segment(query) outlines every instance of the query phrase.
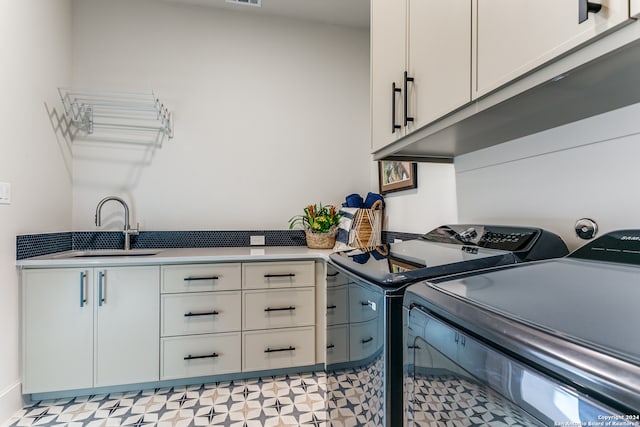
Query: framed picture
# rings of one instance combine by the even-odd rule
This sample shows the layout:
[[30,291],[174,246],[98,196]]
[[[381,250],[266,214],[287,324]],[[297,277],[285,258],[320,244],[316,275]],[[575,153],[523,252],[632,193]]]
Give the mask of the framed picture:
[[417,163],[413,162],[391,161],[379,161],[379,185],[381,194],[386,194],[392,192],[410,189],[417,188]]
[[389,269],[392,273],[400,273],[413,270],[420,268],[424,268],[426,265],[414,264],[407,261],[392,257],[388,257]]

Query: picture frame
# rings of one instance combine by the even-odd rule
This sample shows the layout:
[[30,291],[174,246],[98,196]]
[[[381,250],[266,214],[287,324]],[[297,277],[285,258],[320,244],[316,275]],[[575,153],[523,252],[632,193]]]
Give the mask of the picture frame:
[[380,194],[383,194],[417,188],[417,163],[413,162],[391,161],[383,160],[378,162],[379,188]]

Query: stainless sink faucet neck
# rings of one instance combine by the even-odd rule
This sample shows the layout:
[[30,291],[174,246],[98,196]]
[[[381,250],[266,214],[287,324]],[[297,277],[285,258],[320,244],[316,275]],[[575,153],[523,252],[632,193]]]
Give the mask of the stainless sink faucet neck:
[[95,218],[95,222],[96,226],[101,226],[101,210],[103,205],[107,202],[111,200],[119,202],[123,206],[124,210],[124,228],[123,233],[125,237],[124,246],[124,250],[130,250],[130,236],[139,234],[139,225],[138,223],[136,229],[130,229],[130,219],[129,208],[126,202],[122,199],[118,197],[114,196],[109,196],[102,199],[98,204],[96,210]]

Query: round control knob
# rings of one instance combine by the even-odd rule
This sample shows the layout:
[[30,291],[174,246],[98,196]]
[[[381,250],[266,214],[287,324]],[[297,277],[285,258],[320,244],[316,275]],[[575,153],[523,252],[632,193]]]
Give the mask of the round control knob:
[[578,237],[582,239],[587,240],[594,238],[596,236],[598,229],[597,223],[589,218],[582,218],[576,222],[575,227],[575,231]]

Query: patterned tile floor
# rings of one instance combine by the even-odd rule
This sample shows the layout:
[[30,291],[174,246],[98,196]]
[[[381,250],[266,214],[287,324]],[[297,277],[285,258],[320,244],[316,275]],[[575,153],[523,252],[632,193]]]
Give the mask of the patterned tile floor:
[[216,383],[192,386],[165,388],[125,393],[117,393],[35,402],[17,413],[11,420],[10,426],[85,426],[89,427],[108,426],[149,426],[166,427],[209,426],[251,427],[310,426],[316,427],[327,426],[326,395],[326,377],[324,373],[305,374]]
[[379,359],[367,366],[328,373],[319,372],[197,385],[98,395],[34,402],[17,413],[10,421],[11,427],[30,426],[106,427],[123,426],[187,427],[196,426],[262,427],[282,427],[286,426],[307,427],[379,427],[383,419],[381,371],[383,361]]

